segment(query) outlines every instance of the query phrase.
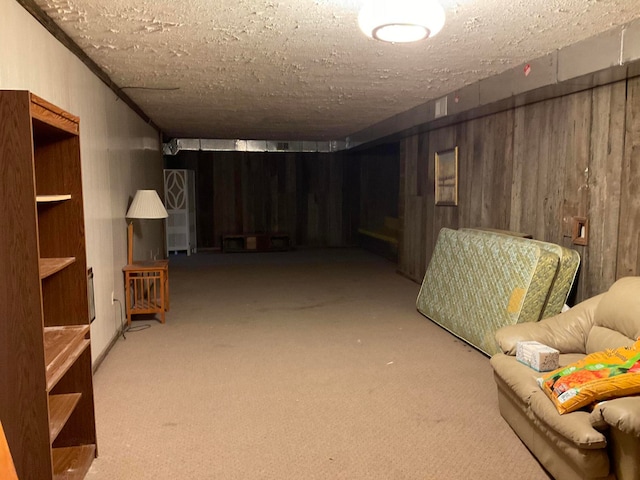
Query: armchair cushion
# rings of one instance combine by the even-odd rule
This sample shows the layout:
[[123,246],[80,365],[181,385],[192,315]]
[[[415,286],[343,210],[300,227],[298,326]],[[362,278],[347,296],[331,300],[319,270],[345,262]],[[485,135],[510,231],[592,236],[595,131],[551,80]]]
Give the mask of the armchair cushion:
[[490,358],[490,362],[494,370],[495,375],[500,378],[515,396],[525,402],[528,402],[532,394],[541,391],[536,380],[540,374],[529,367],[519,362],[514,357],[499,353]]
[[604,327],[619,332],[634,341],[640,338],[640,306],[640,277],[626,277],[620,279],[614,283],[598,306],[595,315],[596,319],[594,325]]
[[604,422],[608,425],[616,428],[627,434],[640,437],[640,396],[631,396],[599,402],[594,408],[590,415],[590,421],[596,428]]
[[574,415],[560,415],[544,393],[540,389],[530,397],[529,405],[534,415],[535,420],[556,433],[565,438],[575,445],[581,448],[591,449],[602,448],[607,445],[606,438],[603,433],[595,429],[591,421],[589,412],[583,411],[576,411]]
[[496,331],[496,339],[502,351],[509,355],[515,355],[518,341],[529,341],[534,340],[558,350],[562,353],[585,353],[585,348],[588,332],[592,329],[596,309],[603,295],[598,295],[587,300],[562,313],[535,323],[526,323],[506,326]]
[[586,344],[585,349],[587,353],[593,353],[610,349],[615,349],[621,346],[630,347],[634,344],[634,341],[621,333],[602,326],[594,326],[589,333]]

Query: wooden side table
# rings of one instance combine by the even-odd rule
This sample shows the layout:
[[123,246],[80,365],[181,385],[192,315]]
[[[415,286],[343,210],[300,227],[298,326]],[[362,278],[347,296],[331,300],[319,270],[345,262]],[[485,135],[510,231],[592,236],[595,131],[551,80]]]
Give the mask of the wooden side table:
[[169,292],[168,260],[139,261],[126,265],[123,269],[125,276],[125,298],[127,322],[130,326],[132,314],[140,314],[159,313],[161,322],[165,324],[165,312],[170,310]]

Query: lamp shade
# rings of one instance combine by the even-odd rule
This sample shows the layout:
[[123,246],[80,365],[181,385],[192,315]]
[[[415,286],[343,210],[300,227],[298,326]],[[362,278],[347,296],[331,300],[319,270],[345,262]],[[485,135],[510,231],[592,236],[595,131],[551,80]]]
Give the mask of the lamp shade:
[[367,0],[360,11],[358,18],[359,26],[366,35],[379,40],[392,43],[405,43],[417,41],[434,36],[443,28],[445,21],[445,12],[442,6],[435,0]]
[[138,190],[135,195],[133,200],[126,214],[126,218],[137,219],[154,219],[167,218],[168,214],[160,198],[155,190]]

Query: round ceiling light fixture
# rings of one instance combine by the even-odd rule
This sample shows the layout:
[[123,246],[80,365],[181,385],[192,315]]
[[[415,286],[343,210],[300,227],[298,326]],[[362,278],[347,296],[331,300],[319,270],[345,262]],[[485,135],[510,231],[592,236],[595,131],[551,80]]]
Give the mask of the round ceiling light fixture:
[[359,12],[358,21],[361,30],[370,37],[383,41],[393,43],[409,43],[432,37],[441,30],[445,22],[445,10],[436,0],[367,0]]

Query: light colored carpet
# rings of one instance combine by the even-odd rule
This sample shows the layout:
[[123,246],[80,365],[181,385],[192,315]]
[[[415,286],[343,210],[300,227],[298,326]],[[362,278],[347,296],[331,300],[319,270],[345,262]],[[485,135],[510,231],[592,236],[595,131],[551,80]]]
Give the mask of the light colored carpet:
[[203,254],[170,258],[171,308],[165,326],[152,321],[152,328],[127,335],[127,340],[118,340],[94,378],[99,455],[87,476],[89,480],[200,479],[512,479],[548,479],[547,475],[499,415],[489,359],[418,314],[414,303],[420,286],[396,274],[394,264],[359,250],[344,249],[255,254]]

